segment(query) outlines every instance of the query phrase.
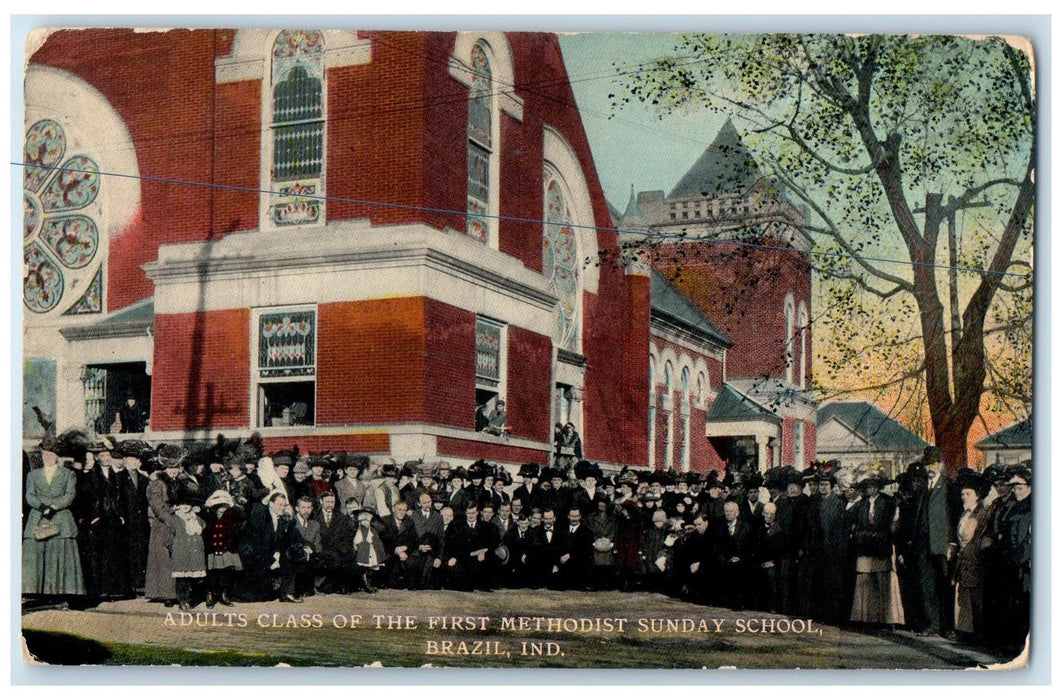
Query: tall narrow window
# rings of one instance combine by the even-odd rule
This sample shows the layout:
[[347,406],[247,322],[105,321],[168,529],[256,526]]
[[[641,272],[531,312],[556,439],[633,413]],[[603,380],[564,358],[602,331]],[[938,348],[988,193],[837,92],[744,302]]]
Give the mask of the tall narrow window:
[[793,432],[794,442],[794,466],[800,470],[804,470],[804,423],[798,420],[794,422]]
[[681,471],[688,471],[690,468],[691,439],[690,430],[690,412],[691,407],[690,394],[690,372],[688,368],[684,367],[681,374],[681,416],[683,435],[681,462]]
[[544,187],[545,226],[543,244],[543,273],[547,278],[558,298],[555,338],[558,346],[575,352],[579,350],[578,334],[579,316],[579,259],[577,238],[571,223],[571,216],[564,190],[558,177],[551,168],[545,170]]
[[798,321],[800,336],[800,353],[799,360],[800,364],[799,373],[799,386],[803,389],[807,389],[808,346],[809,330],[809,320],[807,310],[802,302],[799,309]]
[[790,294],[786,299],[784,308],[785,324],[785,334],[784,357],[786,372],[786,381],[791,385],[794,380],[793,372],[794,364],[794,327],[795,317],[792,298]]
[[290,309],[277,311],[259,312],[257,319],[257,342],[255,375],[258,427],[309,425],[315,424],[316,330],[316,309]]
[[490,230],[491,162],[493,127],[493,111],[492,76],[489,58],[482,42],[477,42],[472,49],[471,60],[471,80],[467,129],[468,143],[467,234],[487,243]]
[[279,33],[273,45],[272,58],[272,203],[269,216],[275,226],[285,226],[320,222],[323,206],[324,125],[324,41],[321,31],[285,30]]
[[650,470],[655,468],[656,421],[657,415],[657,399],[655,377],[655,362],[652,356],[650,356],[649,363],[649,431],[648,442],[649,452],[648,457]]
[[672,386],[672,377],[673,371],[670,362],[665,364],[664,377],[664,406],[666,427],[664,449],[665,449],[664,460],[664,468],[667,469],[673,467],[674,421]]

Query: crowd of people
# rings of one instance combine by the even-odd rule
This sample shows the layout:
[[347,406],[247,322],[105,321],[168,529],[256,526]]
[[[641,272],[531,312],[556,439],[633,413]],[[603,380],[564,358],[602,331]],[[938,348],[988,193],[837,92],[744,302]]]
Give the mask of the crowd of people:
[[514,472],[481,460],[461,468],[442,462],[372,463],[368,456],[343,453],[304,456],[296,448],[265,455],[260,442],[152,446],[140,440],[86,442],[47,437],[34,455],[24,454],[23,594],[94,602],[140,596],[185,610],[261,600],[297,602],[314,593],[372,593],[378,588],[475,590],[530,587],[569,590],[645,590],[680,597],[696,603],[801,616],[840,625],[905,627],[919,634],[941,634],[1016,654],[1029,630],[1031,562],[1031,465],[991,466],[982,473],[966,468],[949,478],[934,447],[893,480],[873,470],[819,464],[802,472],[792,467],[704,474],[628,470],[607,476],[592,462],[560,458],[558,467],[523,464]]

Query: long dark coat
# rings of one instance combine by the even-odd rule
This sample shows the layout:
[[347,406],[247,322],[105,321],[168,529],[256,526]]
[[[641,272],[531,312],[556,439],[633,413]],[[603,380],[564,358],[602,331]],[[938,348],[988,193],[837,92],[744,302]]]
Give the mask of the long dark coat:
[[145,578],[145,595],[148,599],[168,601],[176,599],[175,583],[172,574],[173,531],[170,525],[176,496],[177,484],[175,480],[171,480],[164,472],[155,472],[150,479],[146,492],[149,507],[148,516],[150,533],[148,548],[148,557]]

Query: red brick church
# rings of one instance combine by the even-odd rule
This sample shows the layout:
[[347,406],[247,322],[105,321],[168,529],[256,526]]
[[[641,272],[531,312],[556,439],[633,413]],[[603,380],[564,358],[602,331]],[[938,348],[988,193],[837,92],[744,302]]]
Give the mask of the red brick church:
[[[810,277],[797,224],[752,256],[712,252],[728,234],[714,225],[692,240],[651,247],[650,260],[625,255],[593,164],[556,38],[548,34],[484,32],[436,33],[329,30],[173,30],[91,29],[46,32],[30,37],[25,85],[24,268],[24,439],[40,436],[43,422],[104,432],[139,430],[153,443],[262,435],[269,449],[346,450],[402,459],[547,463],[556,423],[576,425],[586,457],[614,469],[622,465],[702,471],[732,461],[807,463],[814,454],[814,421],[808,418]],[[695,199],[681,184],[665,199],[644,192],[629,209],[649,231],[668,231],[667,213]],[[726,277],[780,265],[786,269],[744,297],[730,298]],[[497,410],[504,400],[506,432],[478,431],[477,414]],[[143,426],[121,425],[120,408],[133,402],[147,418]],[[681,264],[667,262],[671,245],[701,250]]]

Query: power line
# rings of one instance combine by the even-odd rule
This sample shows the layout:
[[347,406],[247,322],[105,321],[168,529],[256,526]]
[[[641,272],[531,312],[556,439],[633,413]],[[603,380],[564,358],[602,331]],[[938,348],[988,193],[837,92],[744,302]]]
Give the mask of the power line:
[[[90,174],[164,184],[279,196],[288,196],[279,191],[253,187],[202,182],[170,178],[64,167],[56,167],[15,161],[10,164],[17,167]],[[636,229],[550,221],[535,218],[503,215],[477,214],[479,218],[543,225],[561,223],[572,228],[623,234],[664,241],[681,240],[703,240],[691,237],[686,233],[669,233],[644,229]],[[922,267],[980,274],[991,274],[1007,277],[1029,278],[1031,273],[1025,274],[924,262],[917,262],[874,256],[853,255],[841,252],[807,250],[805,254],[828,257],[854,259],[916,267]],[[325,195],[299,195],[304,199],[338,203],[467,217],[467,210],[456,210]],[[708,243],[763,250],[792,251],[792,247],[784,245],[769,245],[731,239],[711,239]]]

